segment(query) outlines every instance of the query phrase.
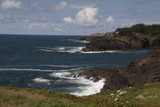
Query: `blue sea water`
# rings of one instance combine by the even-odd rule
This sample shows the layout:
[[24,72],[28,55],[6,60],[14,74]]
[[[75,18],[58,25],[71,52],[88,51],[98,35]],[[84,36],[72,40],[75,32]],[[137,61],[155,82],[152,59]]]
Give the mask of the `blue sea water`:
[[79,36],[57,36],[35,35],[37,36],[31,35],[0,35],[0,86],[20,87],[27,88],[33,88],[48,89],[54,91],[69,93],[80,96],[94,94],[100,91],[104,84],[104,81],[102,81],[95,83],[89,80],[82,78],[76,78],[78,79],[64,77],[65,74],[69,74],[73,72],[80,72],[98,67],[106,67],[104,68],[113,67],[117,67],[126,64],[131,61],[137,59],[146,57],[148,50],[128,51],[118,51],[96,52],[87,52],[89,53],[80,52],[81,50],[86,44],[85,42],[74,41],[74,38],[76,38]]

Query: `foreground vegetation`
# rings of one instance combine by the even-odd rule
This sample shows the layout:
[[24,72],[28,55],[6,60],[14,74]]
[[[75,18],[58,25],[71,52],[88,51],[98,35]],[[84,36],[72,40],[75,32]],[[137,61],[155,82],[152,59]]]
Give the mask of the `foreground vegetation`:
[[74,107],[74,106],[79,107],[102,107],[103,106],[108,107],[159,107],[160,105],[160,83],[152,83],[154,84],[149,84],[144,86],[140,86],[123,90],[107,91],[103,91],[100,93],[95,95],[83,97],[77,97],[72,95],[55,92],[51,92],[47,90],[31,89],[24,88],[4,87],[0,87],[0,107],[53,107],[57,106]]

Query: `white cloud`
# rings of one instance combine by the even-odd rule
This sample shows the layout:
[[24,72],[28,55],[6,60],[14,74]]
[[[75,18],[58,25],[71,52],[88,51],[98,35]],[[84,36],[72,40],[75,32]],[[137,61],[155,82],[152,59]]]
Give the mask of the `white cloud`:
[[160,4],[160,0],[152,0],[145,3],[150,4],[154,4],[159,5]]
[[64,21],[67,23],[74,23],[74,19],[73,21],[71,17],[65,17],[67,18],[63,18],[63,22]]
[[111,16],[109,16],[106,20],[107,22],[113,24],[115,21],[115,19]]
[[61,2],[60,3],[53,6],[53,10],[56,11],[60,11],[66,8],[68,4],[67,2],[63,1]]
[[20,9],[22,5],[23,4],[19,1],[11,0],[4,0],[1,5],[1,8],[4,9]]
[[28,18],[24,19],[24,22],[27,23],[31,20],[30,19],[26,19]]
[[28,29],[32,29],[35,28],[33,29],[37,28],[35,29],[45,28],[49,27],[49,23],[41,22],[35,22],[33,23],[29,23],[28,25]]
[[89,8],[84,8],[84,9],[79,11],[76,16],[74,21],[71,17],[69,17],[63,18],[63,22],[64,21],[67,23],[73,23],[85,26],[95,25],[98,21],[99,20],[95,19],[95,15],[96,16],[98,12],[98,8],[92,7],[87,7]]
[[7,19],[10,19],[11,17],[10,13],[9,15],[8,13],[6,16]]
[[78,12],[77,16],[76,14],[76,19],[75,19],[77,23],[78,24],[82,24],[82,25],[86,24],[90,24],[93,25],[97,23],[98,21],[98,20],[94,18],[97,14],[98,12],[98,8],[86,8]]
[[79,9],[89,8],[90,6],[90,8],[95,7],[95,5],[91,5],[87,4],[89,5],[85,4],[70,4],[69,6],[70,8]]
[[29,5],[34,8],[39,6],[39,3],[38,2],[34,2],[31,4]]
[[64,31],[60,28],[56,27],[53,29],[59,32]]
[[3,20],[4,17],[1,13],[0,16],[0,21]]
[[43,9],[38,2],[33,2],[33,4],[32,2],[28,8],[29,9],[35,10],[42,11]]
[[23,20],[25,21],[25,25],[22,27],[25,29],[54,29],[54,30],[59,32],[64,31],[61,29],[61,25],[55,24],[51,22],[35,22],[37,21],[33,22],[32,20],[27,19]]

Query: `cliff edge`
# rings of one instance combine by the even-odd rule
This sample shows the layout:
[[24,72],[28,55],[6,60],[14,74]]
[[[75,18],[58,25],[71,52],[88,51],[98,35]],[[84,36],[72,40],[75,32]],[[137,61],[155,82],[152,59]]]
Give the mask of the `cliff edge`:
[[90,70],[76,74],[72,74],[72,76],[76,75],[76,77],[78,76],[82,76],[88,79],[92,79],[93,81],[97,81],[101,79],[101,78],[105,78],[106,79],[105,84],[103,88],[103,90],[108,90],[122,89],[136,86],[140,85],[144,85],[150,83],[159,82],[160,80],[160,48],[156,48],[154,49],[153,49],[148,53],[147,58],[143,59],[136,60],[129,63],[123,66],[116,68],[99,68],[91,70]]

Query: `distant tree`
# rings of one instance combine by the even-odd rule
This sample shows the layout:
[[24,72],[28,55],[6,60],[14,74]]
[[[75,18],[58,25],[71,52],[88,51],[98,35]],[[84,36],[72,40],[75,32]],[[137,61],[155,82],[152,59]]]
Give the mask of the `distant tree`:
[[120,33],[119,34],[119,35],[124,36],[133,36],[134,34],[131,30],[130,28],[120,28],[122,29],[119,28],[115,31]]
[[158,36],[159,35],[160,37],[160,25],[155,24],[153,25],[148,25],[147,27],[146,34],[148,34],[152,36]]
[[131,27],[131,31],[137,33],[144,34],[145,33],[147,28],[146,25],[142,24],[137,24],[132,26]]
[[160,36],[160,25],[156,24],[151,25],[137,24],[135,25],[134,25],[129,28],[118,28],[117,27],[116,32],[118,32],[118,35],[121,36],[133,36],[137,34],[138,33],[143,35],[154,36]]

